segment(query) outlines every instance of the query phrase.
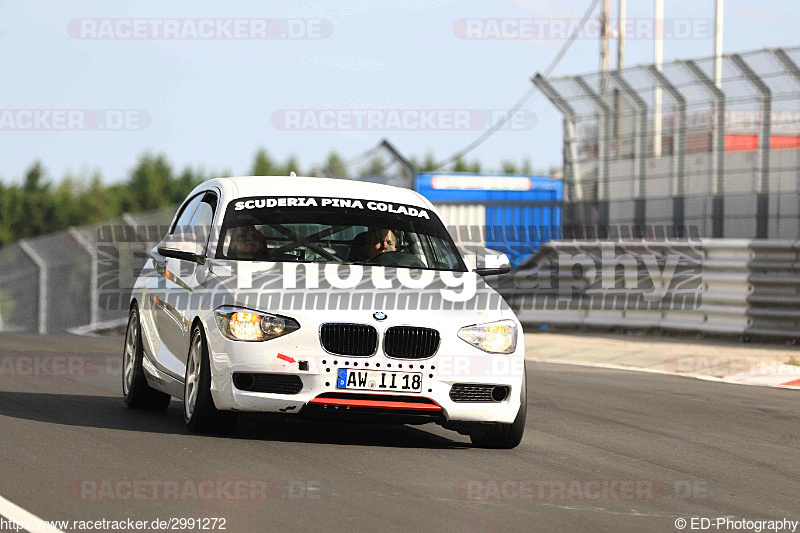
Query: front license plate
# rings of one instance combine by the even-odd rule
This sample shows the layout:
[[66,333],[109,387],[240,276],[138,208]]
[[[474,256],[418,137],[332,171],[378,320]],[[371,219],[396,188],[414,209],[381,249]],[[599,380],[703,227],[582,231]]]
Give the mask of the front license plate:
[[337,389],[359,390],[392,391],[418,393],[422,391],[422,373],[399,372],[346,369],[339,368],[337,376]]

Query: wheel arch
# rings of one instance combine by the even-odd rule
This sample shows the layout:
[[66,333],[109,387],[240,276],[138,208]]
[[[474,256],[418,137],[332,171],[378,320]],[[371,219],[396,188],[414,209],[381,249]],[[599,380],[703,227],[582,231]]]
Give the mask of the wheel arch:
[[196,315],[191,322],[190,330],[190,334],[194,330],[196,326],[199,327],[205,338],[207,339],[207,334],[206,327],[203,321],[199,315]]

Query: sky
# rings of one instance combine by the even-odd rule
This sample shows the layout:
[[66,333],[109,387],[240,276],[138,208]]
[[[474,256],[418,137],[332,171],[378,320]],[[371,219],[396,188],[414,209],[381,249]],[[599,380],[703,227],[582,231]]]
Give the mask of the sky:
[[[101,172],[107,184],[125,179],[140,153],[164,153],[177,169],[189,166],[211,172],[247,173],[257,148],[263,146],[280,161],[295,153],[305,171],[333,149],[349,159],[376,145],[385,136],[407,155],[433,151],[441,160],[473,141],[497,113],[511,106],[530,88],[530,76],[543,70],[566,40],[565,26],[581,18],[591,0],[386,0],[154,1],[115,2],[80,0],[47,3],[0,0],[0,63],[3,73],[0,119],[0,181],[17,182],[35,159],[43,161],[53,179]],[[481,160],[488,169],[499,167],[501,161],[529,159],[534,167],[544,169],[561,164],[561,115],[538,93],[525,104],[523,120],[496,134],[466,157]],[[724,51],[738,52],[776,46],[799,46],[800,4],[797,0],[726,0]],[[676,31],[664,41],[664,60],[712,55],[714,0],[668,1],[665,7],[666,26]],[[628,0],[628,19],[645,24],[627,39],[626,66],[653,62],[653,45],[645,28],[654,15],[652,0]],[[553,75],[597,71],[599,43],[593,34],[577,39]],[[162,39],[168,22],[179,38]],[[131,40],[135,20],[139,23],[137,38]]]

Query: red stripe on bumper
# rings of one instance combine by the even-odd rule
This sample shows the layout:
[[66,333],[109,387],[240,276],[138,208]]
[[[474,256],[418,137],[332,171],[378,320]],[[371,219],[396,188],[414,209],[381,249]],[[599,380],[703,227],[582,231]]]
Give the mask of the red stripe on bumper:
[[423,403],[397,402],[389,401],[382,401],[363,399],[320,398],[315,398],[309,401],[309,404],[339,406],[377,408],[403,410],[420,411],[442,411],[442,406]]
[[793,386],[800,387],[800,379],[798,379],[796,380],[781,384],[783,386]]

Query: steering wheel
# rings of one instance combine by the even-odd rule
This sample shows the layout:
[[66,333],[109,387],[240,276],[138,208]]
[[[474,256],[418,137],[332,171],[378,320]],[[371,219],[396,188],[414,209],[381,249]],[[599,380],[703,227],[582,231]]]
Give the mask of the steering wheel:
[[382,253],[373,258],[372,263],[387,266],[394,266],[410,268],[425,268],[425,266],[419,258],[414,255],[403,252],[394,251]]

